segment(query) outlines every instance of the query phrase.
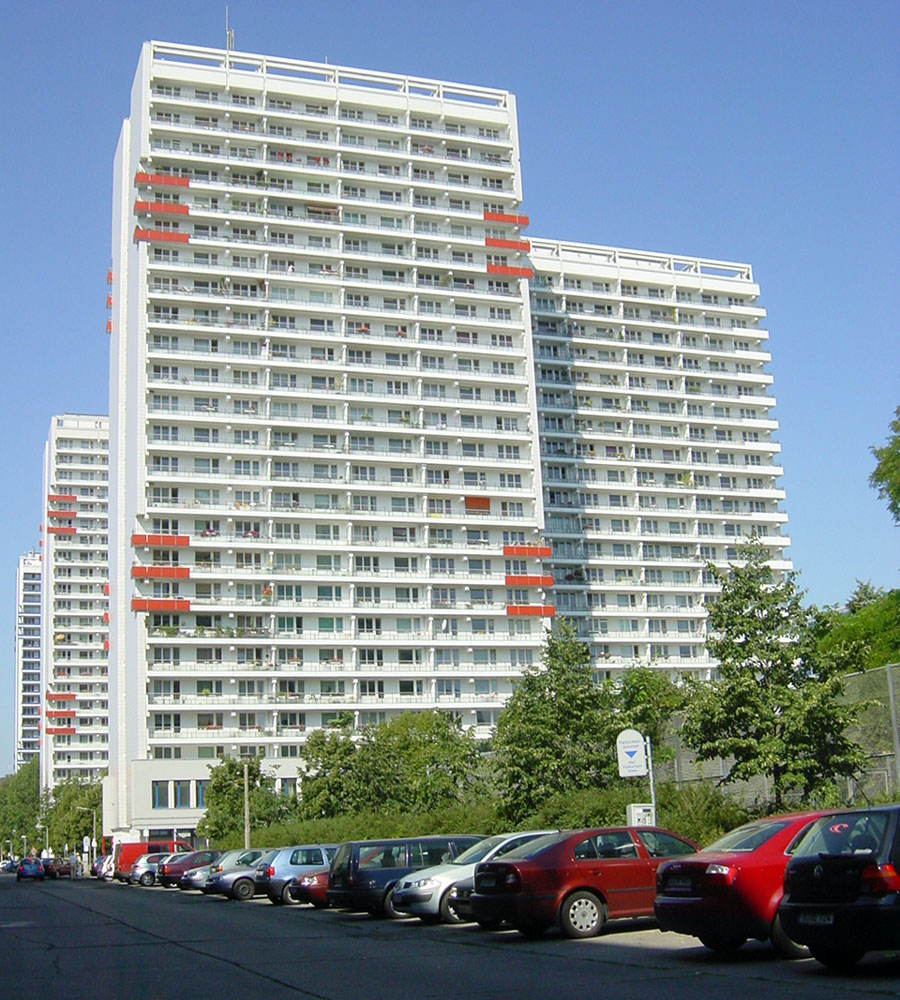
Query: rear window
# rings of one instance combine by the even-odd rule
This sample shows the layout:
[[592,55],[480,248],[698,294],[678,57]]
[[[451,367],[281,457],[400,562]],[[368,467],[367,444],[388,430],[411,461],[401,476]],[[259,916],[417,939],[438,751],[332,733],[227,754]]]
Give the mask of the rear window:
[[398,868],[406,865],[406,843],[369,843],[360,846],[358,867],[360,870],[378,868]]
[[430,840],[428,841],[414,841],[410,846],[409,864],[418,867],[434,867],[448,862],[453,856],[449,840],[436,841]]
[[290,856],[289,863],[292,865],[304,866],[309,865],[322,865],[322,853],[321,848],[301,848],[293,851]]
[[813,823],[794,849],[794,856],[813,856],[821,854],[835,856],[862,856],[871,855],[880,856],[887,853],[888,832],[891,824],[891,813],[886,811],[874,812],[865,811],[857,813],[841,814],[823,817]]
[[734,852],[752,852],[768,841],[791,822],[788,818],[784,820],[760,821],[746,824],[728,833],[703,849],[707,852],[713,851]]
[[553,833],[539,837],[516,848],[510,851],[504,855],[504,860],[517,860],[530,858],[535,856],[544,850],[560,842],[561,837],[561,833]]
[[349,870],[350,860],[352,853],[353,845],[349,843],[345,843],[338,847],[334,856],[332,866],[333,870]]
[[637,849],[628,831],[606,831],[584,839],[576,843],[573,848],[573,858],[577,860],[632,858],[637,857]]

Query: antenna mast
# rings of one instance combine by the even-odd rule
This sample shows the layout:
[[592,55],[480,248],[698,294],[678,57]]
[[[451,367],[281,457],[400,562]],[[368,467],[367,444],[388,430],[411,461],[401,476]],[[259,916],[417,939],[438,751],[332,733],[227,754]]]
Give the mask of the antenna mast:
[[229,27],[229,8],[226,4],[225,15],[226,39],[226,51],[233,51],[234,47],[234,29]]

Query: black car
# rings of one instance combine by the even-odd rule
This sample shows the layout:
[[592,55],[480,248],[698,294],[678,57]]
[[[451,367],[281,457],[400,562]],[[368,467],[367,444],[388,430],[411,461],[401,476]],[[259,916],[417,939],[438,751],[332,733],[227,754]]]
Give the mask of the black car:
[[405,915],[394,908],[390,894],[398,880],[408,873],[450,861],[474,844],[482,840],[484,836],[462,835],[451,835],[392,839],[343,843],[337,850],[330,871],[326,902],[335,907],[358,911],[367,911],[374,916],[400,917]]
[[858,962],[867,951],[897,949],[900,944],[900,804],[833,813],[815,821],[797,845],[785,870],[783,898],[778,911],[782,926],[791,939],[807,946],[818,961],[831,968],[848,969]]

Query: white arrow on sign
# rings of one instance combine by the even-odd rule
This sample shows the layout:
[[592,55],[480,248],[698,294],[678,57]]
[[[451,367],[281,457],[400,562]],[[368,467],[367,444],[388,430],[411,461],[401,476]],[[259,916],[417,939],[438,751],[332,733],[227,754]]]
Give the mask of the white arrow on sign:
[[639,731],[632,729],[625,729],[618,734],[617,741],[617,752],[619,775],[623,777],[630,777],[645,776],[648,772],[645,741],[643,736]]

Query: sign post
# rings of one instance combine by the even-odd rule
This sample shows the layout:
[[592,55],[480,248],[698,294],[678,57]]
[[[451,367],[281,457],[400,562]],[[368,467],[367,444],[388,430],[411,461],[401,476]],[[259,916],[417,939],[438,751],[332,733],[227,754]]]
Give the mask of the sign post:
[[656,824],[656,804],[650,740],[634,729],[625,729],[619,733],[616,741],[619,776],[624,777],[642,777],[649,774],[650,784],[652,816],[652,824]]

